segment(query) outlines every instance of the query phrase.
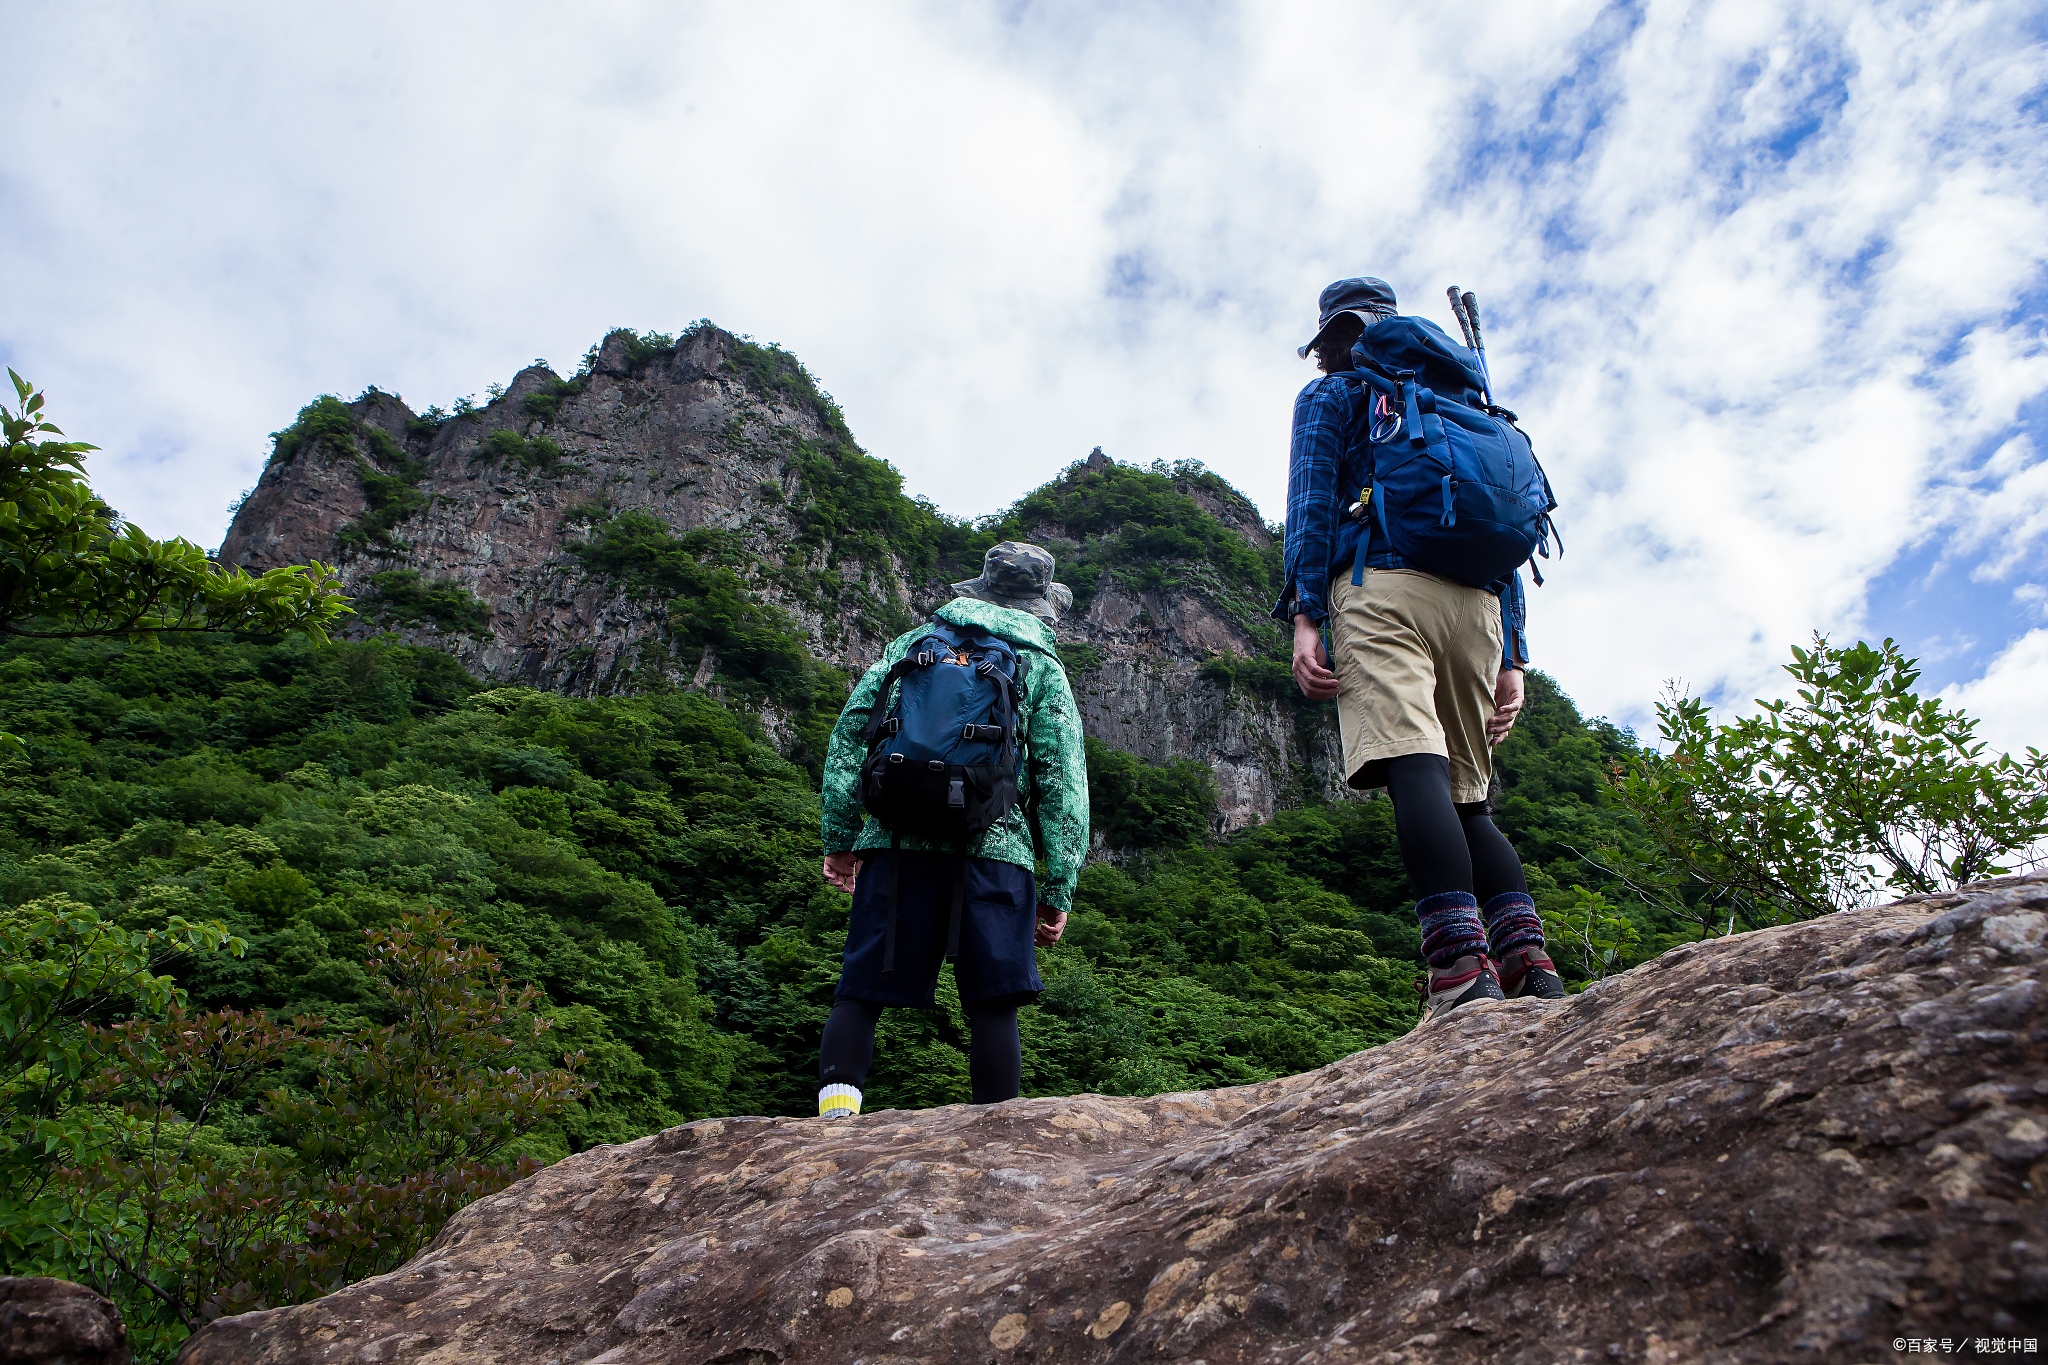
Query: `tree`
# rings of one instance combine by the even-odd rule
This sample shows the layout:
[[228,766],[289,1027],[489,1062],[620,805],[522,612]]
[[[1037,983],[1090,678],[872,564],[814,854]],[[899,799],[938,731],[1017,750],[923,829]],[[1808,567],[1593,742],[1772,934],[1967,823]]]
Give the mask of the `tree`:
[[[455,943],[452,917],[431,909],[367,934],[371,970],[394,1022],[321,1037],[324,1021],[307,1015],[282,1026],[259,1014],[229,1009],[190,1016],[179,992],[161,999],[154,1011],[111,1027],[85,1026],[84,1039],[96,1073],[76,1098],[98,1104],[96,1140],[59,1178],[76,1205],[63,1231],[78,1273],[121,1302],[132,1329],[153,1345],[170,1346],[214,1316],[300,1302],[409,1259],[460,1207],[531,1174],[541,1163],[509,1150],[518,1139],[587,1092],[574,1075],[582,1054],[565,1055],[562,1068],[526,1065],[550,1023],[534,1013],[538,991],[510,989],[494,954]],[[208,1121],[281,1064],[313,1067],[311,1091],[269,1090],[262,1099],[261,1116],[293,1145],[251,1149],[228,1144]]]
[[1711,933],[1724,917],[1753,927],[1783,919],[1803,919],[1868,903],[1882,887],[1904,894],[1934,892],[2007,871],[2008,860],[2039,861],[2030,851],[2048,834],[2048,759],[2038,750],[1988,759],[1973,718],[1913,691],[1920,670],[1891,642],[1838,649],[1816,635],[1812,650],[1795,649],[1787,671],[1800,683],[1795,700],[1758,701],[1759,714],[1716,727],[1701,700],[1676,694],[1657,708],[1668,752],[1643,756],[1617,781],[1616,794],[1643,824],[1661,854],[1661,867],[1629,869],[1636,888]]
[[327,627],[348,610],[329,569],[319,564],[276,568],[256,576],[212,562],[200,547],[184,539],[156,541],[112,510],[92,491],[83,474],[83,456],[97,447],[85,443],[43,439],[64,434],[44,417],[45,395],[9,369],[20,409],[0,408],[6,450],[0,464],[0,634],[55,637],[149,635],[165,632],[301,633],[324,641]]
[[0,1244],[10,1265],[45,1254],[73,1228],[68,1201],[52,1192],[52,1180],[64,1163],[83,1160],[110,1135],[109,1116],[85,1104],[99,1069],[100,1051],[85,1020],[110,1008],[127,1008],[152,1017],[176,1008],[183,995],[172,979],[158,970],[167,959],[184,952],[226,949],[239,956],[245,945],[216,923],[193,925],[174,915],[162,930],[132,930],[104,921],[95,911],[60,894],[0,913]]
[[1577,884],[1570,889],[1571,904],[1560,910],[1544,910],[1541,914],[1547,945],[1553,958],[1560,959],[1573,975],[1594,982],[1625,969],[1641,938],[1633,923],[1615,910],[1601,893]]

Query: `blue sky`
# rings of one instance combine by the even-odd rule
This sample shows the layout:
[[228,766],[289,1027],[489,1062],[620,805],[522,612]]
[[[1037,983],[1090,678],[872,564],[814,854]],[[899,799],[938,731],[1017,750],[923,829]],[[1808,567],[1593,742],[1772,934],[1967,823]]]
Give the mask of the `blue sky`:
[[1279,516],[1288,414],[1318,289],[1364,271],[1393,281],[1406,307],[1450,325],[1442,288],[1458,282],[1483,300],[1500,398],[1521,411],[1559,488],[1571,551],[1533,603],[1536,655],[1589,710],[1642,725],[1667,679],[1731,705],[1784,691],[1777,665],[1808,635],[1898,637],[2003,746],[2048,742],[2029,685],[2048,664],[2048,278],[2048,47],[2034,6],[1984,3],[1089,4],[660,5],[617,2],[568,13],[555,6],[20,5],[10,22],[25,68],[0,93],[0,240],[11,268],[0,353],[46,388],[67,429],[104,447],[92,470],[112,501],[147,529],[215,544],[275,431],[312,395],[382,385],[422,406],[479,391],[541,354],[566,369],[610,325],[672,330],[700,317],[795,349],[842,402],[860,439],[950,512],[991,512],[1099,444],[1122,460],[1201,458]]

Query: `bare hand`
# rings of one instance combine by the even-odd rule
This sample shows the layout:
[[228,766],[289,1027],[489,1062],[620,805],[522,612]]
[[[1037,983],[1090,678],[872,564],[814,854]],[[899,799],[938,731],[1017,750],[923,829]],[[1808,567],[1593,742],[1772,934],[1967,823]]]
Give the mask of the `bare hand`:
[[1037,920],[1034,933],[1034,943],[1039,946],[1050,946],[1057,943],[1063,934],[1067,919],[1067,912],[1057,911],[1041,903],[1037,908]]
[[1297,614],[1294,619],[1294,636],[1292,672],[1303,694],[1313,700],[1326,700],[1337,696],[1340,690],[1339,679],[1329,668],[1320,630],[1306,614]]
[[852,852],[827,853],[823,858],[822,871],[824,879],[830,884],[851,894],[855,890],[856,878],[862,863]]
[[1497,746],[1507,738],[1524,704],[1525,696],[1524,674],[1518,669],[1503,669],[1497,676],[1494,698],[1494,715],[1486,722],[1489,746]]

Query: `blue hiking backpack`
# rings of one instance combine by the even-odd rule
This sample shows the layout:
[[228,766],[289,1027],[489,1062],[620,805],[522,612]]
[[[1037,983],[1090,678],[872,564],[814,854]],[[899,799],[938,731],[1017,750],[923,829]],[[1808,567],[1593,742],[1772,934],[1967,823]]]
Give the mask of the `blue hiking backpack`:
[[[859,797],[866,808],[890,831],[964,842],[986,831],[1010,809],[1017,797],[1019,658],[1010,643],[987,633],[935,621],[883,679],[863,736],[870,750],[860,774]],[[891,686],[900,681],[893,707],[890,703]]]
[[[1484,370],[1475,354],[1424,317],[1387,317],[1366,329],[1350,354],[1355,370],[1336,375],[1373,391],[1362,420],[1373,480],[1350,509],[1353,520],[1375,517],[1392,550],[1411,566],[1475,587],[1484,587],[1528,561],[1537,584],[1544,581],[1533,556],[1549,557],[1556,501],[1527,436],[1515,424],[1516,414],[1489,401]],[[1361,523],[1352,582],[1361,583],[1368,538]]]
[[945,960],[957,958],[969,845],[1011,809],[1017,799],[1021,659],[1001,637],[935,620],[883,678],[862,736],[870,751],[857,781],[860,801],[893,834],[882,972],[894,970],[902,837],[911,834],[957,842],[960,847],[952,890]]

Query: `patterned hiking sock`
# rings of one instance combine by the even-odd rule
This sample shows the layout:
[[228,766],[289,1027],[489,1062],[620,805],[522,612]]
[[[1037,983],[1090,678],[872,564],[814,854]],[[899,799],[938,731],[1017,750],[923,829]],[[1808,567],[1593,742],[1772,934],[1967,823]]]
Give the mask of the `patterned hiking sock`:
[[1469,955],[1484,955],[1487,949],[1487,937],[1482,925],[1477,900],[1470,893],[1451,891],[1425,897],[1417,902],[1416,913],[1422,933],[1424,958],[1434,970],[1448,969],[1458,958]]
[[839,1083],[822,1086],[819,1092],[819,1116],[824,1117],[845,1117],[858,1116],[861,1108],[862,1094],[861,1090],[851,1085]]
[[1545,942],[1541,921],[1531,897],[1524,892],[1507,892],[1492,898],[1486,905],[1483,912],[1489,954],[1496,962],[1504,962],[1516,949],[1530,947],[1542,954]]

